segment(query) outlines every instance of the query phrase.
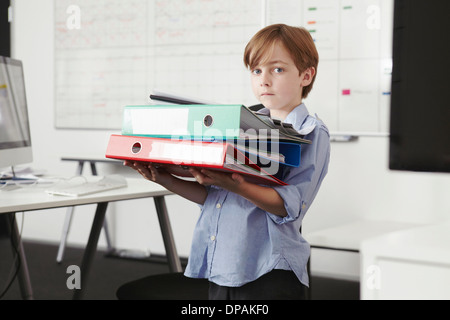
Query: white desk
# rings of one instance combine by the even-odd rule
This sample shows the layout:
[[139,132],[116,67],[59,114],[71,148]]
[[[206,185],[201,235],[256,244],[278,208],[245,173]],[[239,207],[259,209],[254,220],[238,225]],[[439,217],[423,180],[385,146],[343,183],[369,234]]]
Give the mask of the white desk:
[[419,300],[450,300],[450,222],[443,222],[438,224],[418,227],[391,233],[364,241],[361,247],[362,261],[361,292],[361,299],[366,300],[372,299],[389,300],[402,300],[406,299]]
[[[172,193],[158,185],[150,182],[144,179],[139,178],[137,179],[127,179],[128,187],[98,193],[76,198],[69,197],[48,195],[42,187],[23,188],[10,191],[0,191],[0,214],[6,214],[13,227],[11,231],[12,240],[20,249],[21,267],[19,273],[19,281],[23,298],[28,299],[32,299],[33,295],[27,267],[25,254],[19,240],[18,228],[14,218],[16,212],[29,211],[44,209],[92,204],[97,204],[97,207],[88,242],[85,249],[81,267],[81,290],[75,290],[73,298],[80,299],[85,290],[91,263],[97,247],[98,240],[105,216],[108,203],[110,202],[153,197],[158,216],[169,265],[170,270],[174,272],[178,272],[182,271],[181,264],[177,253],[164,198],[164,196]],[[89,181],[94,181],[102,177],[89,177]]]
[[[325,267],[325,270],[320,270],[326,275],[343,277],[351,279],[355,277],[360,278],[359,257],[361,245],[365,240],[378,236],[401,230],[407,229],[417,225],[390,221],[362,220],[349,223],[323,229],[316,231],[310,232],[306,229],[303,234],[306,240],[309,242],[312,249],[321,250],[332,250],[342,252],[342,257],[346,257],[349,261],[344,263],[340,262],[336,263],[333,268]],[[317,261],[324,261],[324,257],[330,256],[335,257],[337,253],[322,251],[317,251],[318,257]],[[314,261],[314,252],[311,256],[311,260]]]
[[364,240],[388,233],[413,227],[418,225],[413,224],[389,221],[362,220],[350,223],[327,228],[312,232],[306,232],[304,235],[307,240],[313,248],[317,248],[355,252],[359,252],[361,244]]

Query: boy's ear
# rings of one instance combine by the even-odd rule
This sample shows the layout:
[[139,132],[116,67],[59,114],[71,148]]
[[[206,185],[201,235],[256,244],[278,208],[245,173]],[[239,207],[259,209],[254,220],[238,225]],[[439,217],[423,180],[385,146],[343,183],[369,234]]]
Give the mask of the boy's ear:
[[301,83],[303,87],[308,86],[312,81],[314,79],[315,73],[316,72],[314,67],[311,67],[307,69],[301,74],[302,79],[302,83]]

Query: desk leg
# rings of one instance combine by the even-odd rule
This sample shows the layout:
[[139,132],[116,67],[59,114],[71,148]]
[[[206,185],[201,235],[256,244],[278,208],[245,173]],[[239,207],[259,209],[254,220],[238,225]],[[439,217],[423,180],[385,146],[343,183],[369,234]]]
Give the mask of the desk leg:
[[[69,232],[73,213],[74,211],[74,207],[68,207],[66,211],[66,216],[64,224],[60,242],[57,254],[57,258],[56,259],[57,263],[61,263],[64,254],[67,237]],[[76,175],[81,175],[83,171],[84,166],[84,162],[85,161],[81,160],[78,163],[77,172],[76,170]]]
[[57,258],[56,259],[57,263],[61,263],[64,253],[67,239],[70,228],[74,208],[73,206],[67,208],[65,221],[64,224],[60,242],[57,254]]
[[158,196],[154,197],[154,201],[160,225],[162,235],[169,264],[169,268],[171,272],[182,272],[181,263],[177,252],[170,222],[165,201],[164,196]]
[[90,269],[97,247],[99,236],[101,232],[108,204],[106,201],[102,203],[98,203],[88,242],[84,252],[81,268],[81,289],[75,289],[73,297],[74,300],[78,300],[82,298],[83,293],[85,292],[89,274]]
[[10,229],[11,239],[11,243],[14,253],[17,249],[20,266],[19,269],[18,277],[22,298],[28,300],[33,300],[33,295],[31,283],[29,275],[28,267],[22,241],[21,241],[15,217],[15,213],[11,213],[7,215],[8,221],[8,225],[12,227]]

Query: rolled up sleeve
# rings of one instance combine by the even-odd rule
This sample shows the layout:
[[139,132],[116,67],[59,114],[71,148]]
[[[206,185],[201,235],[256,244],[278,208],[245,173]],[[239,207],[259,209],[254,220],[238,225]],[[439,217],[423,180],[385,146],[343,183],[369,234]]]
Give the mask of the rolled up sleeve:
[[284,202],[284,206],[287,212],[287,216],[283,217],[270,213],[268,213],[271,218],[275,223],[280,224],[291,222],[297,220],[301,212],[302,203],[301,202],[301,196],[297,187],[292,185],[287,186],[275,187],[274,188],[278,193]]
[[287,215],[286,217],[282,217],[269,213],[268,214],[275,223],[280,224],[294,221],[303,218],[315,197],[324,178],[328,170],[328,166],[330,154],[330,143],[328,131],[319,125],[310,136],[312,144],[302,146],[301,163],[300,167],[296,168],[290,168],[286,170],[286,174],[282,180],[289,184],[286,186],[277,186],[273,188],[275,189],[283,200]]

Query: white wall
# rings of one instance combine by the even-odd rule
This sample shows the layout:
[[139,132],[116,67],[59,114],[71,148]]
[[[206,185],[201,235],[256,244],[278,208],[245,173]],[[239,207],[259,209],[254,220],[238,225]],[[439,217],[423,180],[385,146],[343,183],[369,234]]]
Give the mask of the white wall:
[[[311,231],[360,219],[390,220],[420,223],[428,223],[450,219],[450,204],[447,198],[450,190],[450,176],[446,174],[395,172],[388,170],[388,137],[361,137],[357,142],[332,144],[332,154],[329,172],[318,195],[305,220],[304,231]],[[13,56],[24,61],[34,154],[33,169],[47,169],[49,173],[71,175],[75,173],[76,163],[60,162],[60,157],[69,154],[88,155],[104,153],[109,134],[117,132],[94,130],[63,130],[54,128],[53,0],[17,0],[14,19]],[[148,250],[154,253],[164,253],[164,248],[152,199],[146,199],[112,204],[107,215],[115,246],[120,249],[131,249]],[[192,233],[199,211],[197,206],[176,196],[167,197],[169,213],[179,254],[188,257]],[[65,208],[26,213],[23,233],[26,239],[59,242],[65,215]],[[76,208],[68,242],[73,245],[82,245],[86,243],[95,208],[90,206]],[[138,176],[126,168],[102,164],[98,166],[101,175],[117,171],[129,175]],[[105,245],[104,238],[101,237],[100,247]],[[314,112],[314,106],[309,106],[310,111]]]
[[360,137],[358,141],[346,143],[332,143],[331,158],[329,172],[310,211],[305,219],[305,228],[311,231],[358,219],[369,219],[416,223],[433,223],[450,218],[450,201],[448,197],[450,190],[450,174],[395,171],[388,170],[389,141],[388,137]]

